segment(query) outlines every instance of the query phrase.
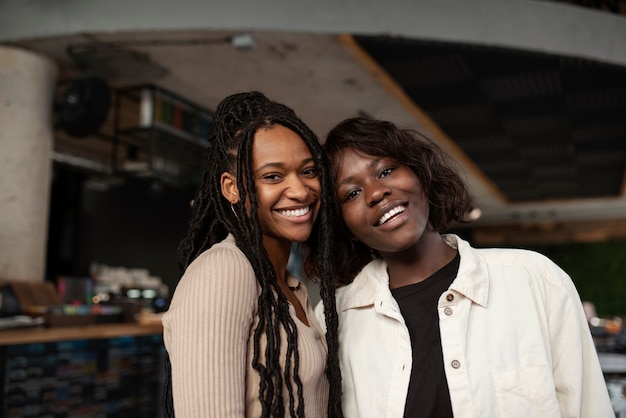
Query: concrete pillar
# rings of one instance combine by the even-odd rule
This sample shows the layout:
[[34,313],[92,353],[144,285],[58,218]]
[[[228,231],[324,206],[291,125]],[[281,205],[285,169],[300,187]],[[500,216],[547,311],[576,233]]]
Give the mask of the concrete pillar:
[[52,163],[51,158],[53,143],[52,120],[53,92],[57,75],[57,67],[50,59],[21,49],[0,45],[0,280],[23,281],[41,281],[45,279],[45,267]]

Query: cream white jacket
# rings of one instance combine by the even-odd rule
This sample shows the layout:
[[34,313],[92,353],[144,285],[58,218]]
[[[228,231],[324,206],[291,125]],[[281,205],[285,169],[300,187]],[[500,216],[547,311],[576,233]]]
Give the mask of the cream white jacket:
[[[578,293],[569,276],[550,260],[535,252],[513,249],[475,249],[455,235],[445,235],[446,243],[460,251],[460,265],[458,275],[448,290],[439,298],[438,307],[444,363],[454,415],[458,418],[483,418],[500,417],[515,418],[570,417],[603,418],[614,417],[606,386]],[[398,306],[389,289],[389,280],[384,260],[375,260],[368,264],[350,285],[340,288],[337,293],[337,307],[339,315],[340,360],[343,379],[343,406],[345,418],[363,418],[402,417],[406,398],[412,364],[412,357],[409,334]],[[316,313],[324,325],[322,310],[318,304]]]

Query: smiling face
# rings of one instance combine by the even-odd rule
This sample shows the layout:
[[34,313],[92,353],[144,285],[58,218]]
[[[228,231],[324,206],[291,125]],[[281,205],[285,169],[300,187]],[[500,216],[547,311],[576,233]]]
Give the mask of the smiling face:
[[373,156],[346,148],[336,157],[338,194],[344,221],[354,236],[369,247],[378,250],[384,258],[386,254],[402,252],[415,247],[425,234],[436,233],[428,227],[429,205],[420,182],[414,172],[404,165],[399,164],[388,158]]
[[252,152],[253,172],[259,208],[258,215],[265,241],[302,242],[309,238],[320,207],[321,189],[314,160],[308,147],[297,133],[281,125],[275,125],[268,129],[261,129],[255,134]]

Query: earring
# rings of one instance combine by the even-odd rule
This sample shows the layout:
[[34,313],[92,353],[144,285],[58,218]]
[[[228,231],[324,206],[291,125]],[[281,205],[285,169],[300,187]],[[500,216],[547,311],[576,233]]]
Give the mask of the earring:
[[232,203],[231,202],[230,208],[231,206],[231,210],[237,219],[239,219],[237,214]]

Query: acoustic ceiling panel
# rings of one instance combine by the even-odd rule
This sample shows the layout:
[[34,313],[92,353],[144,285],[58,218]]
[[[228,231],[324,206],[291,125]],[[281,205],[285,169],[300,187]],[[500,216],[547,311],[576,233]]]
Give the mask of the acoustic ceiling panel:
[[357,42],[404,90],[406,94],[442,128],[512,202],[615,196],[621,194],[626,166],[626,68],[577,58],[493,47],[418,40],[387,36],[354,36]]

